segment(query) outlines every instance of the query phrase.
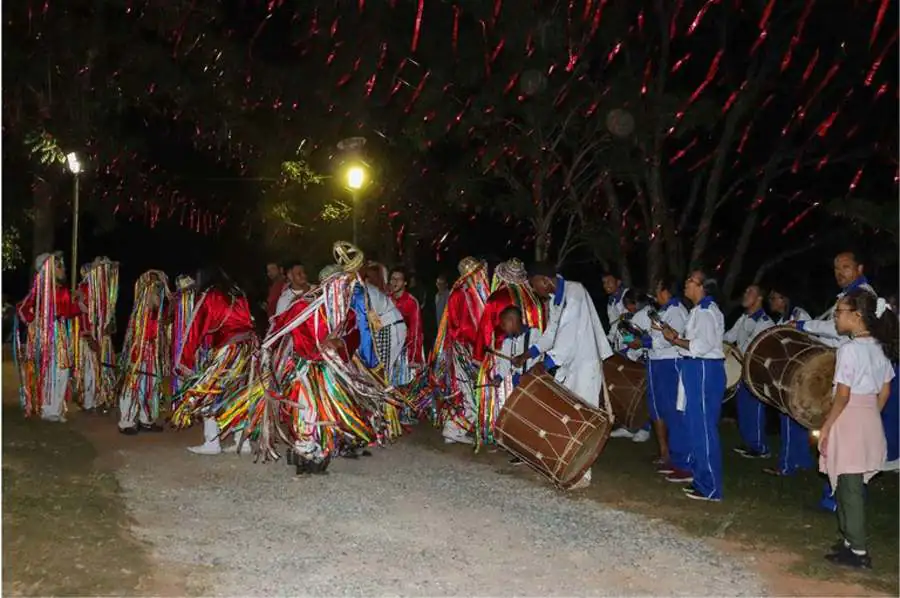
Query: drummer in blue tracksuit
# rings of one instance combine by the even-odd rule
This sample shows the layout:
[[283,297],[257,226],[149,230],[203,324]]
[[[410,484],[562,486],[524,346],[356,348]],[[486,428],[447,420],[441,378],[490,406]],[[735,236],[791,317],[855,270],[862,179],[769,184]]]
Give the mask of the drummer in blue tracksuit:
[[[777,468],[765,468],[763,471],[772,475],[783,476],[789,476],[801,470],[809,470],[813,468],[813,461],[809,441],[809,431],[786,413],[779,413],[780,427],[780,447]],[[794,305],[788,293],[782,285],[775,285],[769,290],[768,303],[776,325],[786,325],[794,321],[811,319],[809,313],[801,307]]]
[[690,479],[668,479],[674,482],[691,482],[685,489],[686,497],[696,500],[721,501],[723,494],[722,454],[718,427],[726,381],[723,346],[724,318],[713,297],[716,286],[714,279],[708,277],[704,271],[699,269],[691,272],[685,283],[684,294],[693,304],[682,337],[671,327],[663,326],[664,338],[679,348],[679,371],[680,377],[678,409],[683,412],[689,438],[691,474]]
[[[735,452],[747,458],[766,458],[770,455],[766,439],[765,420],[765,406],[742,381],[737,390],[737,412],[739,433],[745,446],[734,448]],[[744,312],[731,328],[724,336],[724,341],[736,345],[741,354],[745,354],[752,341],[764,330],[773,327],[773,323],[763,308],[765,293],[759,285],[749,285],[745,291],[742,300]]]

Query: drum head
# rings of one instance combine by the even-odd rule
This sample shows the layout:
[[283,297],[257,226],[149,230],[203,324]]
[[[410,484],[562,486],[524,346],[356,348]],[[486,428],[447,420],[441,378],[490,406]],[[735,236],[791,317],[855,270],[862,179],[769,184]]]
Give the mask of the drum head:
[[801,367],[798,367],[791,382],[790,395],[790,401],[791,415],[802,425],[810,429],[817,430],[823,425],[833,404],[833,397],[832,390],[836,358],[836,352],[823,352],[808,358]]
[[562,473],[559,486],[566,489],[578,482],[597,459],[603,450],[611,432],[611,426],[607,424],[596,428],[582,439],[582,444],[580,450],[572,456],[572,459]]
[[729,344],[723,346],[725,357],[726,385],[726,390],[731,391],[737,387],[741,379],[743,368],[739,353],[736,348]]

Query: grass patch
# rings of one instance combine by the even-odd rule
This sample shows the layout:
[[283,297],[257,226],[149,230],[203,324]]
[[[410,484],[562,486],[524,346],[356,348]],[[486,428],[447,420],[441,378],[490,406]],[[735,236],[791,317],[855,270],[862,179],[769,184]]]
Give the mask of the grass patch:
[[149,573],[145,547],[127,532],[128,519],[114,474],[95,467],[96,451],[89,441],[71,428],[71,424],[57,424],[25,419],[17,407],[5,406],[3,416],[3,547],[3,593],[9,595],[125,595],[140,592],[140,580]]
[[[838,568],[824,561],[823,556],[837,536],[837,516],[816,509],[825,477],[810,472],[789,478],[778,478],[764,474],[761,468],[774,465],[774,458],[768,461],[743,459],[730,449],[739,444],[736,425],[725,423],[721,426],[725,477],[724,500],[720,503],[697,502],[683,498],[680,485],[668,483],[649,465],[656,451],[653,443],[636,444],[626,439],[611,439],[593,468],[593,484],[589,489],[572,494],[573,498],[587,497],[612,506],[666,521],[696,536],[709,537],[735,542],[762,551],[789,552],[799,557],[791,572],[823,580],[859,584],[890,595],[900,595],[898,532],[900,525],[900,476],[892,473],[878,475],[868,484],[867,525],[874,566],[870,572],[855,572]],[[439,432],[423,425],[418,427],[412,437],[415,442],[495,466],[501,474],[537,476],[526,468],[509,466],[504,452],[475,454],[458,445],[445,446],[441,441]],[[778,437],[772,437],[769,446],[778,447]]]

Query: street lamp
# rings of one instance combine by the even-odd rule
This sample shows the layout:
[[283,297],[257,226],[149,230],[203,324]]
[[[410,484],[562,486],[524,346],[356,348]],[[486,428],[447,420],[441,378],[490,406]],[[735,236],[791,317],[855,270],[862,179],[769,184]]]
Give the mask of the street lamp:
[[74,296],[77,284],[77,274],[78,270],[77,263],[78,258],[77,254],[78,246],[79,222],[79,186],[80,174],[82,171],[82,165],[76,153],[71,152],[66,155],[66,161],[68,169],[72,174],[74,178],[73,217],[72,240],[72,261],[70,265],[71,273],[71,291]]
[[362,150],[367,140],[363,137],[353,137],[341,141],[336,145],[342,154],[344,169],[344,182],[351,194],[352,204],[351,208],[352,220],[352,243],[358,246],[358,202],[360,193],[367,183],[368,175],[368,168],[361,156]]

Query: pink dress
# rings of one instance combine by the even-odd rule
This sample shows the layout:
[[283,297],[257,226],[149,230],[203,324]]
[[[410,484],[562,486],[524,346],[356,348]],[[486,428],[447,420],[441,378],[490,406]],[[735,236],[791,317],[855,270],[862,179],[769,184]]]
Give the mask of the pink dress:
[[837,477],[842,474],[863,474],[866,483],[880,470],[886,458],[887,450],[883,426],[877,403],[877,395],[881,388],[893,378],[893,370],[878,343],[873,338],[865,337],[847,342],[838,350],[834,381],[835,387],[840,384],[850,387],[851,392],[848,404],[833,425],[828,438],[825,454],[820,456],[819,469],[828,476],[833,490],[837,485]]

